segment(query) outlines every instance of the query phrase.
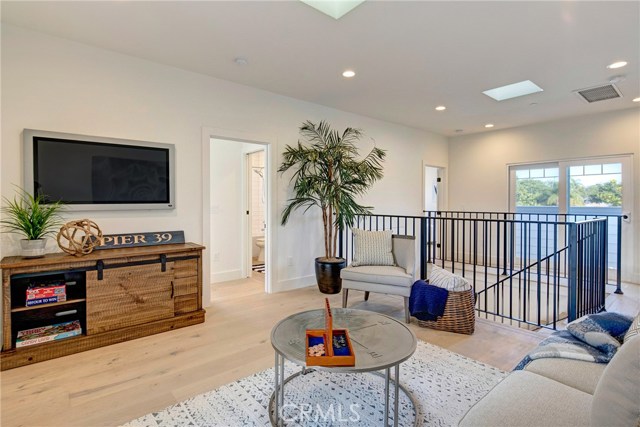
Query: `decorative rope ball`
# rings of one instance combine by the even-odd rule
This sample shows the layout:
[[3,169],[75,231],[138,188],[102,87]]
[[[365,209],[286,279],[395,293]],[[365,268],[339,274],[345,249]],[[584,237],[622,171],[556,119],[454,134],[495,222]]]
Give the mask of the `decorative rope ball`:
[[69,222],[62,226],[57,236],[57,243],[62,250],[70,255],[81,256],[91,253],[95,247],[101,244],[103,236],[102,232],[96,223],[88,219],[84,219]]

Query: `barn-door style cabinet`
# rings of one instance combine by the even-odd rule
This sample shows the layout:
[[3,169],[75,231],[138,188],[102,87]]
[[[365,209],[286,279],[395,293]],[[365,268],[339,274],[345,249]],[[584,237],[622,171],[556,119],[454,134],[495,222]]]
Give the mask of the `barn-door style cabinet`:
[[202,246],[191,243],[184,244],[101,250],[80,258],[62,254],[50,254],[38,259],[27,259],[20,257],[8,257],[1,260],[3,294],[1,370],[8,369],[203,322],[205,313],[202,306]]

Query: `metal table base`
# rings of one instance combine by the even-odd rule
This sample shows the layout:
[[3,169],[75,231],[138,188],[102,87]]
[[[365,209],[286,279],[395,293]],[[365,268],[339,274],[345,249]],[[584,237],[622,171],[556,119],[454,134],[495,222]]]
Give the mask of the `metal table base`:
[[[399,383],[400,363],[386,369],[384,374],[376,371],[366,372],[384,378],[385,382],[385,407],[384,414],[385,426],[389,426],[390,415],[392,415],[393,423],[393,427],[398,427],[398,420],[399,392],[401,389],[411,403],[415,416],[414,423],[414,427],[418,426],[419,415],[418,406],[413,397],[404,386]],[[303,368],[299,371],[285,378],[284,375],[284,364],[285,358],[277,352],[275,354],[275,387],[270,399],[268,409],[270,422],[272,426],[284,426],[284,421],[281,417],[281,410],[284,406],[284,387],[290,380],[315,370],[312,368]],[[393,392],[394,396],[393,405],[393,413],[389,414],[390,392],[391,383],[393,386]],[[391,379],[391,369],[394,368],[394,377]]]

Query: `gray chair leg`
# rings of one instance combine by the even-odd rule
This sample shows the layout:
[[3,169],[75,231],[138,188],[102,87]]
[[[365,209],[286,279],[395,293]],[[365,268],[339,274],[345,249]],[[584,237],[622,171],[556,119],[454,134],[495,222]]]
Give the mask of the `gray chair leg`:
[[409,303],[409,299],[408,297],[404,297],[404,301],[405,317],[405,321],[408,325],[410,322]]
[[369,291],[365,291],[364,296],[364,300],[367,301],[368,301],[370,292]]
[[349,290],[347,289],[343,289],[342,292],[342,308],[346,308],[347,307],[348,293]]

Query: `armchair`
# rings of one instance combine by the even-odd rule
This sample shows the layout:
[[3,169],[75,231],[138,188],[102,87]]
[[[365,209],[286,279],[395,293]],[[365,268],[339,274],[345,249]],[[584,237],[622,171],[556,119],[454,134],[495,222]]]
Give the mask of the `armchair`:
[[348,294],[350,289],[360,290],[365,292],[364,300],[368,300],[370,292],[402,296],[404,300],[405,322],[410,324],[409,303],[409,298],[411,291],[411,287],[415,280],[415,237],[411,236],[396,235],[392,236],[392,250],[396,266],[384,266],[366,265],[354,267],[350,265],[341,271],[342,287],[343,296],[342,307],[346,308],[348,300]]

